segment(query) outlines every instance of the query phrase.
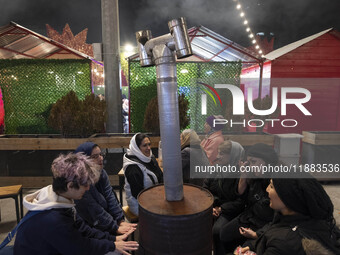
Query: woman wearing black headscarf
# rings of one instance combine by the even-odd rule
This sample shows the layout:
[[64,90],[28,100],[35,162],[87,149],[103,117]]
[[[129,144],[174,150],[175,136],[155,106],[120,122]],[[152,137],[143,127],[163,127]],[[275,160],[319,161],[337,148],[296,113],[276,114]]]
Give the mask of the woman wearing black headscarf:
[[336,245],[335,239],[332,235],[332,231],[335,224],[333,216],[333,205],[328,195],[318,181],[310,176],[308,179],[272,179],[267,189],[270,200],[270,205],[276,212],[273,222],[269,224],[264,233],[249,247],[243,249],[243,251],[250,249],[256,252],[257,255],[266,254],[294,255],[325,254],[340,254],[340,249]]
[[[245,242],[249,237],[241,234],[239,230],[241,228],[249,228],[255,231],[254,235],[261,235],[257,231],[273,220],[274,212],[269,206],[269,200],[266,189],[270,181],[268,174],[263,171],[263,166],[275,166],[278,162],[278,156],[271,146],[261,143],[257,143],[249,148],[247,152],[247,161],[243,163],[240,169],[241,173],[237,186],[237,193],[244,201],[243,211],[236,217],[223,226],[220,231],[220,239],[223,243],[224,251],[218,254],[218,255],[233,251],[235,247]],[[246,173],[241,169],[247,167],[254,170],[252,172]]]

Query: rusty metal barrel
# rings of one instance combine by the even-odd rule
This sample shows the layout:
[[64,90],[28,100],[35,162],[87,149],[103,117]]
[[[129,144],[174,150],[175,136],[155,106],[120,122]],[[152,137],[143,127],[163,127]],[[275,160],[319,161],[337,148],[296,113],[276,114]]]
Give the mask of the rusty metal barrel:
[[212,251],[212,215],[213,197],[209,191],[200,187],[189,184],[183,184],[183,190],[184,196],[183,200],[170,202],[165,199],[165,192],[164,185],[157,185],[149,188],[141,192],[138,197],[139,207],[139,249],[138,254],[149,255],[211,255]]

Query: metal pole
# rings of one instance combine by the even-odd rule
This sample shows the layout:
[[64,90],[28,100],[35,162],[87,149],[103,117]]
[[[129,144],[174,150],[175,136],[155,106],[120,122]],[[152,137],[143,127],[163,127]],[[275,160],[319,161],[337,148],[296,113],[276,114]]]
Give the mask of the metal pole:
[[178,201],[183,199],[183,184],[182,169],[181,154],[180,131],[178,101],[176,64],[175,53],[163,44],[157,45],[153,48],[153,55],[155,59],[157,78],[157,89],[159,112],[160,131],[162,144],[164,176],[164,181],[166,200],[169,201]]
[[106,133],[123,133],[122,112],[122,102],[120,86],[120,60],[119,49],[120,45],[119,30],[119,15],[118,0],[101,0],[102,18],[103,53],[105,77],[105,97],[108,115],[106,126]]
[[[259,83],[259,93],[258,97],[261,101],[262,97],[262,88],[263,72],[263,62],[260,62],[259,64],[260,68],[260,72]],[[262,107],[262,103],[260,100],[261,104],[261,107]],[[259,108],[261,109],[263,108],[261,108]]]
[[176,60],[175,55],[179,58],[184,58],[192,55],[192,51],[187,31],[186,23],[184,18],[179,18],[168,22],[169,29],[171,33],[155,38],[151,39],[151,31],[147,30],[143,30],[136,32],[136,38],[138,45],[141,66],[145,66],[156,65],[157,85],[157,89],[159,112],[160,129],[162,145],[164,174],[164,182],[166,201],[178,201],[183,199],[183,189],[182,170],[179,121],[178,99],[177,86]]

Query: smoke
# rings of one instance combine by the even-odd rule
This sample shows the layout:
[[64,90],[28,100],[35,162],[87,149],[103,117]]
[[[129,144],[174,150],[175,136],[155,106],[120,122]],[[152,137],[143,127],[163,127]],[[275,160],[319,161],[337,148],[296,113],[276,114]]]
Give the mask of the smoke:
[[148,29],[152,31],[153,36],[158,36],[164,34],[169,33],[167,22],[170,20],[181,17],[185,17],[187,21],[188,29],[189,27],[202,25],[212,30],[225,35],[228,34],[232,37],[237,34],[242,21],[236,16],[235,7],[235,3],[231,0],[212,0],[208,1],[204,0],[174,0],[170,1],[160,0],[157,1],[153,0],[143,0],[141,5],[135,18],[134,27],[134,31]]
[[[340,1],[333,0],[239,0],[246,15],[251,28],[254,33],[260,32],[275,33],[275,47],[277,48],[305,37],[319,32],[330,27],[334,27],[340,29],[340,16],[336,14],[340,7]],[[187,18],[188,27],[202,25],[241,45],[246,46],[250,46],[250,41],[246,34],[244,26],[238,12],[235,8],[237,3],[232,0],[174,0],[170,1],[164,0],[144,0],[139,2],[139,7],[127,31],[131,31],[133,25],[133,31],[148,29],[152,31],[153,36],[156,36],[168,33],[167,21],[182,16]],[[122,35],[122,40],[128,39],[128,35]],[[130,38],[134,43],[134,34]],[[124,0],[127,2],[135,2],[132,0]]]
[[101,0],[47,0],[0,0],[0,26],[7,25],[11,20],[42,35],[46,35],[46,29],[45,24],[48,24],[58,31],[61,32],[66,23],[69,23],[73,33],[76,34],[88,27],[88,42],[101,42]]
[[[236,2],[231,0],[119,0],[120,28],[120,40],[122,45],[128,42],[135,44],[135,31],[150,29],[154,37],[169,33],[167,22],[177,17],[185,17],[189,27],[202,25],[231,40],[246,47],[251,44],[236,8]],[[275,36],[275,48],[279,47],[332,27],[340,29],[340,15],[337,14],[340,9],[340,0],[240,0],[248,21],[253,32],[273,32]],[[88,43],[101,42],[101,0],[0,0],[0,27],[13,21],[38,33],[46,35],[45,24],[49,24],[60,33],[67,22],[75,35],[84,29],[88,27]]]

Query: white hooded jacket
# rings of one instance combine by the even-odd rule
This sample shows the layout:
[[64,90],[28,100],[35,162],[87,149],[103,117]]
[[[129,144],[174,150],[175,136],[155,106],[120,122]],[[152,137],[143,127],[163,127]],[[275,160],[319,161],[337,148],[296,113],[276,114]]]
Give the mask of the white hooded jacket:
[[49,210],[57,208],[71,208],[75,206],[74,201],[58,195],[53,191],[52,186],[53,185],[49,185],[31,194],[25,196],[23,200],[23,205],[30,211],[45,210]]

